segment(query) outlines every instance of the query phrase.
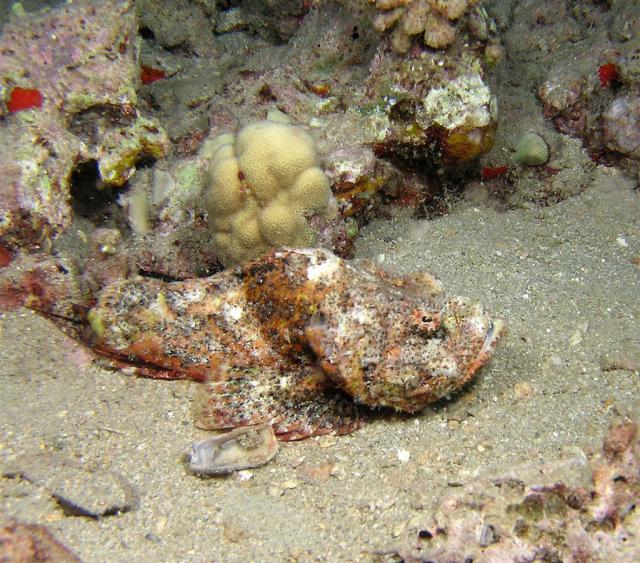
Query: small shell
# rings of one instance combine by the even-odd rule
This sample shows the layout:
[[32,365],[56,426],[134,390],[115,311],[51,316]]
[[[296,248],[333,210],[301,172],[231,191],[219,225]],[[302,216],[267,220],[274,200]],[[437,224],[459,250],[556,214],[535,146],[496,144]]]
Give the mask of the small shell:
[[278,443],[271,424],[238,428],[226,433],[218,435],[193,443],[189,454],[188,468],[193,473],[206,476],[227,474],[234,471],[256,467],[266,464],[274,457],[278,449]]

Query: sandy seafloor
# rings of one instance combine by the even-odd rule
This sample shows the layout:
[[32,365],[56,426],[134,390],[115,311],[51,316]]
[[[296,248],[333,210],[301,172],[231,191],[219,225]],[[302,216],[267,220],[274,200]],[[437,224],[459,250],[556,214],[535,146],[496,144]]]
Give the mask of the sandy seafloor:
[[358,242],[358,255],[383,260],[385,267],[404,272],[421,268],[441,277],[449,294],[474,296],[507,322],[508,331],[491,362],[468,389],[451,400],[413,416],[382,415],[351,436],[322,438],[284,444],[273,463],[240,475],[205,480],[188,474],[181,459],[191,441],[207,435],[193,427],[189,403],[195,384],[139,379],[90,364],[80,347],[29,310],[2,314],[0,329],[0,461],[4,467],[21,455],[49,451],[121,474],[132,484],[140,500],[136,510],[99,519],[65,515],[46,490],[19,479],[0,479],[1,515],[44,524],[85,561],[198,561],[367,560],[370,552],[410,543],[442,495],[453,484],[465,483],[485,470],[497,473],[521,462],[536,464],[575,454],[579,447],[588,455],[598,450],[607,427],[622,416],[640,418],[639,371],[602,368],[620,360],[639,363],[640,271],[640,197],[633,184],[613,169],[598,168],[587,192],[554,206],[502,212],[467,205],[442,218],[430,221],[396,220],[375,222],[364,229]]

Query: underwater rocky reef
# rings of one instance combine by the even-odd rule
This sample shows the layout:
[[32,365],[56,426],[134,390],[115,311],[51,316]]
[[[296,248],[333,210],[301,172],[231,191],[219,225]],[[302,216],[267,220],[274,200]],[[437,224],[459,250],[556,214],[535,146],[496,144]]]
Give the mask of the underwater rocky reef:
[[[85,0],[10,2],[0,10],[0,302],[5,311],[32,309],[91,351],[90,362],[146,377],[196,380],[200,394],[193,402],[197,427],[232,433],[193,444],[186,465],[200,476],[227,474],[278,462],[278,441],[354,432],[365,420],[417,413],[463,393],[501,347],[510,319],[475,302],[474,286],[448,289],[419,262],[417,271],[393,271],[382,252],[372,260],[356,259],[364,231],[377,222],[411,224],[414,231],[391,230],[384,243],[401,246],[419,231],[428,249],[429,220],[484,209],[506,215],[516,210],[537,212],[577,197],[604,175],[621,174],[637,193],[640,163],[640,5],[634,1],[502,0]],[[638,447],[634,420],[613,427],[597,460],[551,461],[539,480],[522,477],[530,468],[471,481],[445,498],[430,519],[410,524],[414,543],[367,552],[372,559],[410,561],[623,559],[637,555]],[[76,560],[40,528],[13,522],[0,530],[0,552],[28,555],[41,549],[50,560]],[[116,509],[79,509],[75,500],[66,503],[95,519],[139,509],[130,494]],[[4,478],[43,484],[26,470],[3,470]],[[626,248],[636,240],[620,234],[614,244]],[[622,371],[638,372],[632,357]],[[501,258],[504,245],[486,251]],[[463,244],[455,259],[466,260]],[[474,236],[470,220],[464,234]]]

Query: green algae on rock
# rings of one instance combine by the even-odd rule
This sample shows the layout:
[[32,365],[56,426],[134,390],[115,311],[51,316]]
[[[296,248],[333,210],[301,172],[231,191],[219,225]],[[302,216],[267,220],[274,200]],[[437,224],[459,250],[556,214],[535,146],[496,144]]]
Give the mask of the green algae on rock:
[[549,149],[545,140],[537,133],[530,132],[520,137],[516,144],[513,159],[517,164],[528,166],[538,166],[546,163],[549,158]]

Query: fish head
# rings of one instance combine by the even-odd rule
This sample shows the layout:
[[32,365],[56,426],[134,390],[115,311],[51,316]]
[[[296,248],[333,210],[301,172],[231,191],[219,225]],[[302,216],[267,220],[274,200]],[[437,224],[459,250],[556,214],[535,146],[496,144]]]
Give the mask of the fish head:
[[439,309],[418,307],[413,309],[405,323],[396,321],[387,325],[387,335],[381,360],[370,379],[368,404],[392,407],[402,411],[413,412],[460,389],[469,382],[480,367],[487,363],[504,331],[504,323],[486,313],[481,305],[462,298],[444,300]]

